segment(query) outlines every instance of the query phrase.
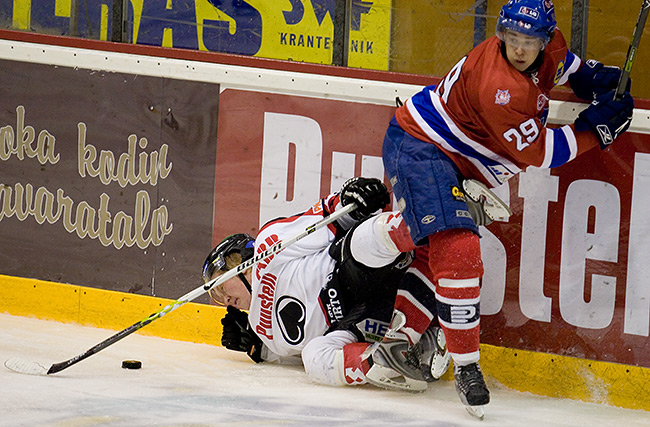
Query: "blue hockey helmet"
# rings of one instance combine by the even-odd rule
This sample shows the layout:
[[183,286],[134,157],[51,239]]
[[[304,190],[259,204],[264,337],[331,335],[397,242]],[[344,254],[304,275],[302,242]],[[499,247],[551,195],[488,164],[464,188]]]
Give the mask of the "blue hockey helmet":
[[496,31],[497,36],[504,41],[506,30],[511,30],[529,36],[535,37],[541,39],[542,43],[542,49],[548,44],[553,34],[556,27],[556,22],[554,6],[552,0],[510,0],[502,8],[497,20]]

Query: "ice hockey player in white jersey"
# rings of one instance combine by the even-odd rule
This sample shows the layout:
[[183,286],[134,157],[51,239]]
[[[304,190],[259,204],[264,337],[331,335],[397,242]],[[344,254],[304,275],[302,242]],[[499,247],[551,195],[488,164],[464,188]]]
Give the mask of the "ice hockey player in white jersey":
[[302,363],[308,376],[319,383],[331,385],[353,385],[367,383],[365,375],[373,363],[373,357],[381,357],[386,380],[402,383],[402,388],[413,391],[423,391],[429,382],[436,380],[444,374],[450,362],[441,330],[435,320],[418,343],[410,346],[403,341],[392,351],[373,356],[372,342],[381,340],[390,321],[395,299],[399,289],[419,280],[410,266],[414,261],[412,252],[399,250],[403,246],[412,247],[409,234],[399,212],[380,212],[389,202],[389,194],[382,181],[372,178],[355,177],[347,181],[339,192],[323,198],[304,212],[287,218],[276,219],[263,226],[255,239],[247,234],[232,234],[217,245],[206,259],[202,275],[206,282],[260,253],[281,241],[286,241],[346,204],[357,203],[357,209],[328,226],[316,231],[211,290],[211,298],[216,303],[227,307],[227,313],[222,320],[223,328],[222,344],[228,349],[246,352],[254,362]]

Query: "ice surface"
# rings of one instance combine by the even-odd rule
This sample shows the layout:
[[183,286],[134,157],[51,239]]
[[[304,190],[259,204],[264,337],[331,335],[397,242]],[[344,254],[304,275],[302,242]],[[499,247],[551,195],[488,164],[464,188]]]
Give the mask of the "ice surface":
[[[56,374],[45,376],[17,374],[0,365],[0,426],[229,426],[233,425],[278,426],[479,426],[650,426],[650,413],[579,402],[547,398],[508,390],[490,383],[492,402],[485,407],[485,419],[481,421],[472,418],[460,403],[451,382],[443,381],[432,384],[425,393],[415,394],[386,391],[368,385],[357,387],[326,387],[311,382],[300,367],[251,363],[244,354],[232,352],[218,346],[188,343],[134,334],[83,361]],[[48,367],[77,355],[112,335],[113,331],[0,314],[0,363],[16,356]],[[121,369],[121,361],[126,359],[142,360],[144,366],[139,370]]]

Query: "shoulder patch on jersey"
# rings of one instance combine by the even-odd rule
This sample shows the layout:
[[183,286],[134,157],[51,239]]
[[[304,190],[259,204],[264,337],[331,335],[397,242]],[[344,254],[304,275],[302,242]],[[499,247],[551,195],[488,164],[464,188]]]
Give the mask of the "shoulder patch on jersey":
[[554,78],[553,82],[555,83],[553,84],[557,84],[564,73],[565,64],[564,61],[560,61],[558,64]]
[[548,98],[545,94],[542,93],[538,95],[537,102],[537,107],[538,111],[540,111],[544,109],[547,104]]
[[510,102],[511,96],[508,89],[504,90],[498,89],[497,90],[495,97],[495,104],[500,105],[506,105]]

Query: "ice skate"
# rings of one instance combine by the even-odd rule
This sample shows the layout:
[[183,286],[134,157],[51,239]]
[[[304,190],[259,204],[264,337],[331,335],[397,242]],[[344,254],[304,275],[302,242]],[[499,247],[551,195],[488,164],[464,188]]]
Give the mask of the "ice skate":
[[409,347],[409,342],[405,335],[398,330],[407,322],[402,313],[396,312],[391,323],[391,327],[387,332],[382,342],[374,344],[370,349],[372,353],[368,359],[370,368],[366,375],[367,382],[382,388],[415,392],[421,392],[427,389],[428,385],[423,376],[422,372],[419,349]]
[[420,367],[422,376],[425,381],[430,382],[436,381],[446,373],[449,367],[451,360],[451,356],[447,349],[444,334],[441,328],[436,326],[432,326],[423,334],[421,339],[414,347],[412,351],[416,353],[420,363]]
[[489,404],[490,399],[489,392],[483,378],[481,370],[477,362],[464,366],[454,365],[455,387],[461,401],[466,407],[469,414],[477,418],[483,419],[484,415],[483,405]]
[[462,182],[464,193],[475,202],[481,205],[485,214],[492,221],[507,221],[512,214],[512,212],[506,203],[504,202],[482,183],[476,180],[470,179],[466,179]]

